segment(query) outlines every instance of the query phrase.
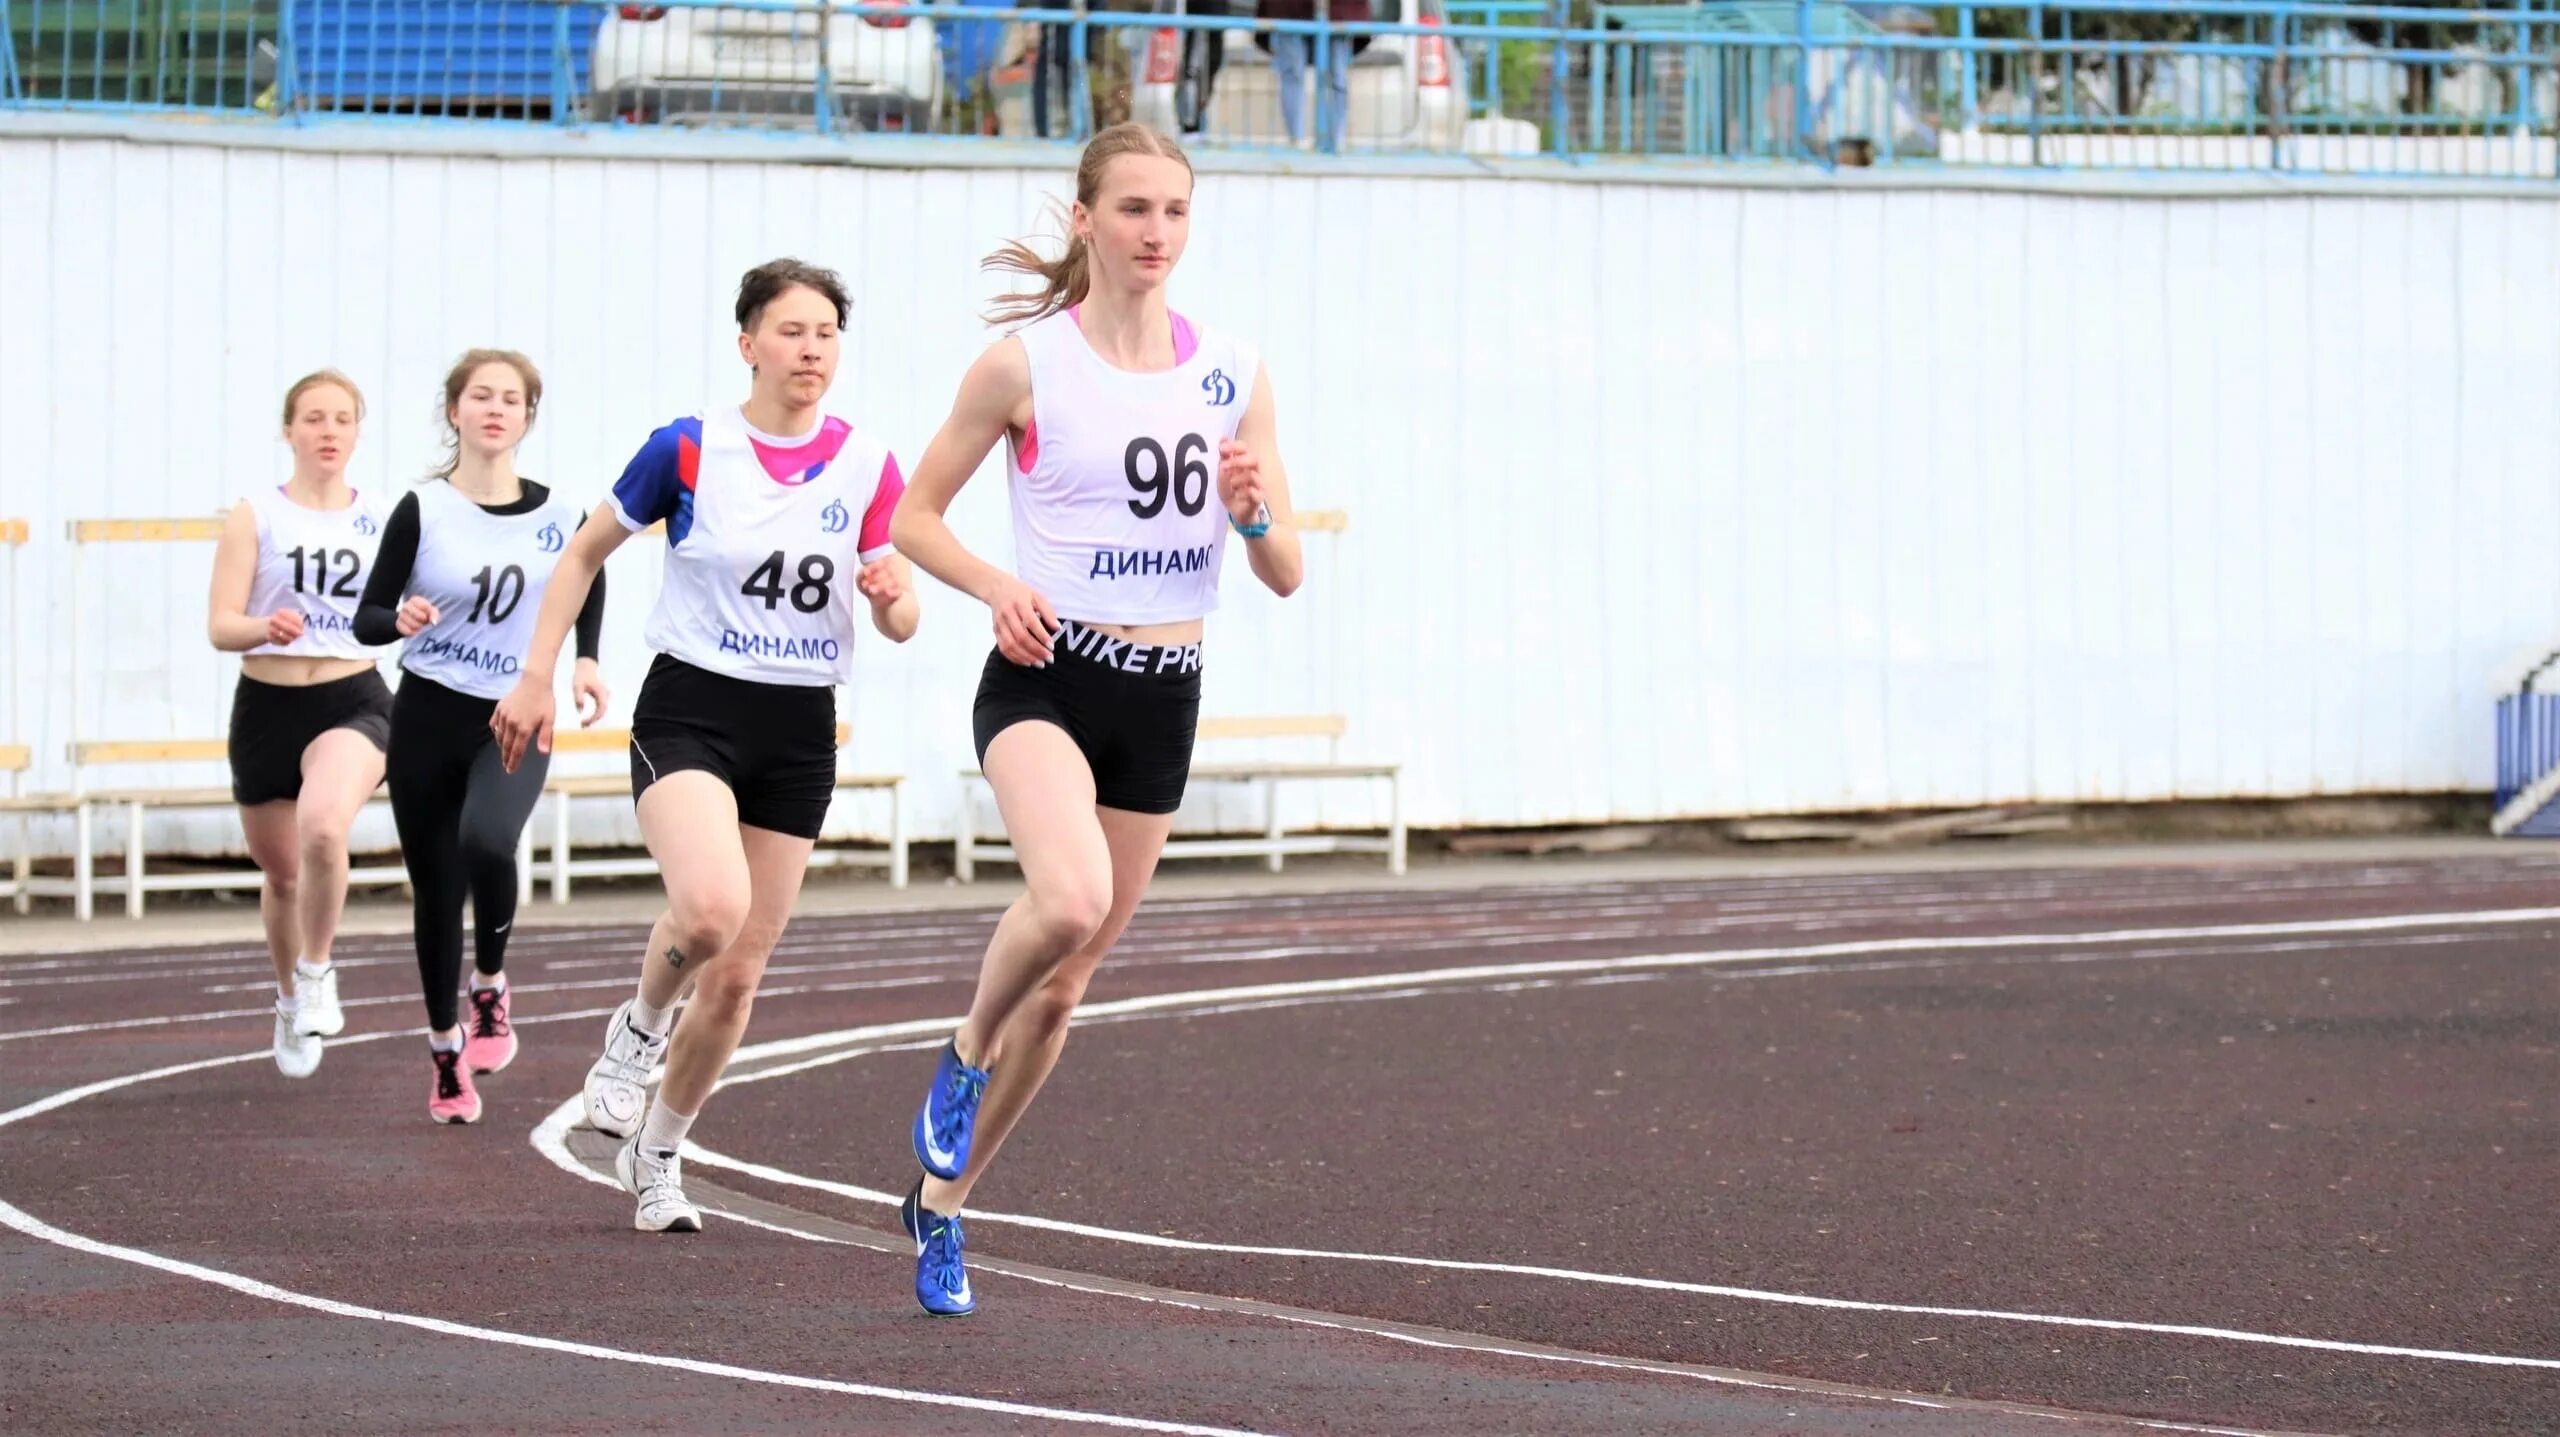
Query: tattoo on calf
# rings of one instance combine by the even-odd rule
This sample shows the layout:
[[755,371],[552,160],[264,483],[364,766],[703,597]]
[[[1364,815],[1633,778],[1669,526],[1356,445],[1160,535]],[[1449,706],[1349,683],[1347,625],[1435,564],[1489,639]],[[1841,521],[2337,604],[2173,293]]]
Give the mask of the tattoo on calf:
[[679,948],[671,944],[665,951],[665,957],[670,966],[680,970],[684,965],[686,957]]

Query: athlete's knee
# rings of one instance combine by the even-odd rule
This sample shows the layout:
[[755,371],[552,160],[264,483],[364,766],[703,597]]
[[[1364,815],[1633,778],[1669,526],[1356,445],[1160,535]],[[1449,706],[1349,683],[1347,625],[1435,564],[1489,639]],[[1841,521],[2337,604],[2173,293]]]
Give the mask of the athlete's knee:
[[516,863],[517,847],[514,836],[500,833],[473,830],[466,827],[461,836],[461,858],[469,869],[479,873],[498,868],[513,869]]
[[346,859],[351,821],[347,816],[306,811],[296,816],[297,853],[300,861],[305,866],[335,866]]
[[742,1026],[748,1019],[761,975],[762,964],[725,960],[708,967],[696,984],[689,1004],[701,1012],[703,1020],[730,1026]]
[[1109,915],[1111,896],[1107,875],[1100,884],[1084,879],[1057,880],[1034,888],[1029,897],[1031,919],[1043,950],[1059,958],[1075,952],[1089,942],[1100,930]]
[[681,961],[707,962],[730,947],[743,929],[748,915],[748,896],[742,892],[734,894],[716,891],[686,896],[670,906],[669,918],[674,946],[679,950]]

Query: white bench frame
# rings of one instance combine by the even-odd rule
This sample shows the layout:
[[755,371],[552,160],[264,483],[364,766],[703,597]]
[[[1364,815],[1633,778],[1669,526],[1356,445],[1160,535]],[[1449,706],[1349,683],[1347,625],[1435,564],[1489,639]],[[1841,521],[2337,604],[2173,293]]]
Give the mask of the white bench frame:
[[[0,881],[0,896],[7,896],[15,913],[29,913],[34,895],[61,896],[71,892],[68,879],[34,877],[32,870],[32,822],[38,814],[72,812],[73,805],[67,796],[56,794],[25,795],[19,790],[32,763],[32,749],[24,743],[0,743],[0,775],[5,775],[6,791],[0,794],[0,814],[15,815],[16,840],[6,881]],[[19,549],[28,542],[30,527],[27,519],[0,519],[0,559],[5,559],[6,575],[0,586],[5,602],[6,627],[0,627],[0,657],[5,657],[5,670],[0,670],[0,685],[6,685],[7,733],[22,734],[20,655],[25,647],[17,639]]]
[[0,814],[15,815],[16,838],[7,880],[0,884],[0,893],[10,897],[14,911],[21,914],[31,912],[31,900],[37,896],[69,896],[74,892],[71,879],[36,875],[32,871],[32,821],[39,814],[70,814],[77,804],[68,794],[20,794],[21,775],[32,765],[32,751],[26,745],[0,745],[0,775],[6,775],[7,792],[0,795]]
[[[143,917],[146,892],[253,890],[263,886],[263,874],[256,867],[153,876],[147,869],[146,816],[150,810],[236,810],[236,802],[228,786],[193,788],[166,787],[93,790],[88,786],[95,769],[146,763],[169,764],[228,763],[228,741],[223,739],[74,742],[68,750],[74,769],[74,789],[67,797],[75,819],[74,873],[69,886],[79,920],[93,917],[96,895],[122,893],[127,917]],[[96,815],[102,809],[122,810],[125,818],[124,845],[125,871],[121,876],[100,877],[95,873]],[[350,866],[348,888],[397,885],[408,882],[404,863]],[[387,792],[378,787],[365,806],[387,803]]]
[[[570,833],[571,810],[578,799],[616,797],[627,803],[632,794],[626,764],[624,771],[614,774],[550,774],[542,792],[551,805],[548,855],[540,863],[548,869],[553,904],[568,903],[572,876],[630,876],[659,872],[659,864],[647,855],[575,858]],[[903,775],[838,772],[835,787],[838,796],[848,791],[886,792],[889,802],[889,833],[884,847],[874,848],[822,840],[812,851],[809,867],[885,867],[892,888],[908,887],[909,852]],[[555,763],[564,755],[628,752],[628,728],[584,729],[554,729],[552,757]],[[850,727],[839,722],[836,735],[839,753],[850,738]],[[536,862],[530,836],[534,825],[527,823],[527,864]]]
[[[1327,738],[1329,755],[1325,762],[1292,761],[1196,763],[1189,772],[1193,783],[1250,783],[1262,786],[1268,824],[1261,836],[1173,836],[1164,849],[1165,859],[1264,856],[1269,872],[1281,873],[1288,855],[1339,852],[1371,852],[1386,855],[1391,875],[1402,876],[1407,872],[1407,830],[1403,815],[1400,763],[1344,763],[1338,755],[1347,720],[1337,715],[1291,715],[1287,716],[1202,718],[1196,736],[1203,742],[1269,738]],[[1348,779],[1385,780],[1389,791],[1389,819],[1384,835],[1290,832],[1284,827],[1278,792],[1281,783]],[[978,862],[1018,862],[1009,843],[983,841],[978,832],[979,793],[988,790],[982,770],[962,769],[961,803],[954,858],[957,881],[973,883]]]
[[[71,792],[45,798],[73,812],[75,822],[74,873],[67,887],[79,920],[92,919],[98,893],[123,893],[128,917],[144,916],[146,892],[257,889],[265,881],[256,867],[154,877],[147,872],[146,815],[151,809],[236,809],[229,786],[92,789],[93,770],[141,764],[228,764],[228,739],[75,740],[66,746],[74,770]],[[219,541],[226,520],[219,517],[70,520],[65,527],[71,543],[71,637],[76,650],[84,634],[86,560],[91,545],[130,543],[197,543]],[[125,873],[102,879],[95,872],[97,812],[104,807],[124,810]],[[349,888],[406,883],[405,865],[376,865],[350,868]],[[75,734],[81,722],[86,679],[75,661],[71,684],[71,711]],[[387,802],[387,794],[378,788],[367,804]]]

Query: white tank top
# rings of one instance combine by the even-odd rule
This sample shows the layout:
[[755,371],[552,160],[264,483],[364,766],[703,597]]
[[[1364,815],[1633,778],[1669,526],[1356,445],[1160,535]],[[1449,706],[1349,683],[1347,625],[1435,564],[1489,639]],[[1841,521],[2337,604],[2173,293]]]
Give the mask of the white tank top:
[[353,634],[353,619],[366,577],[370,571],[388,508],[365,491],[354,491],[351,504],[338,510],[310,510],[290,500],[281,485],[252,492],[246,497],[257,523],[258,549],[247,612],[261,619],[283,608],[299,609],[304,615],[304,632],[290,645],[259,644],[247,654],[305,657],[376,658],[384,650],[359,644]]
[[827,416],[813,435],[795,439],[754,433],[734,407],[720,407],[664,427],[652,435],[611,493],[618,518],[634,532],[663,519],[669,540],[661,592],[643,633],[649,646],[699,668],[761,683],[825,687],[850,681],[857,614],[869,609],[853,582],[860,566],[892,552],[887,529],[904,481],[886,445],[841,419]]
[[578,527],[580,512],[552,490],[539,507],[519,514],[494,515],[441,480],[419,486],[417,550],[405,594],[424,596],[436,606],[440,621],[406,640],[400,667],[457,691],[488,699],[502,699],[512,688],[532,639],[535,623],[548,582],[569,535]]
[[1253,390],[1258,356],[1242,341],[1173,318],[1177,364],[1168,372],[1131,372],[1107,364],[1088,344],[1072,309],[1043,318],[1017,332],[1031,367],[1033,423],[1012,449],[1011,485],[1017,576],[1049,599],[1061,618],[1124,625],[1177,622],[1200,618],[1214,610],[1229,519],[1217,488],[1221,443],[1235,435]]

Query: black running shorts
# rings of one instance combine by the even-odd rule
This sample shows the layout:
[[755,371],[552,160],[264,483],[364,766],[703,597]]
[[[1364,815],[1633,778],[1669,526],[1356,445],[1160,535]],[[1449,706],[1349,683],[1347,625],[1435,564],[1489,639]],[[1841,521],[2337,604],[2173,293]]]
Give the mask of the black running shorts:
[[995,736],[1019,722],[1046,721],[1064,730],[1081,751],[1094,776],[1100,806],[1144,814],[1171,814],[1180,808],[1189,777],[1201,689],[1200,647],[1137,645],[1066,620],[1046,668],[1025,668],[994,652],[986,663],[973,708],[974,737],[981,765]]
[[275,685],[243,676],[237,683],[227,740],[234,799],[243,806],[298,799],[304,751],[322,734],[336,728],[354,729],[379,749],[387,749],[394,695],[377,669],[369,668],[344,678],[308,686]]
[[678,771],[701,770],[716,776],[733,793],[742,824],[812,840],[819,837],[835,791],[837,755],[833,687],[771,684],[717,674],[661,653],[652,663],[634,708],[630,759],[634,802],[653,782]]

